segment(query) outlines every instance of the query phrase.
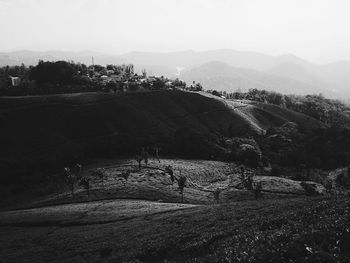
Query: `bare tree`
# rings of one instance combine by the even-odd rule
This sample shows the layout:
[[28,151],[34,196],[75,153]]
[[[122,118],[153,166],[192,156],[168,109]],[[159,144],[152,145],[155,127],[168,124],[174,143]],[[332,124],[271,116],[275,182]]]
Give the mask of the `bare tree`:
[[159,158],[160,147],[157,146],[154,148],[156,157],[159,163],[160,163],[160,156]]
[[141,163],[143,159],[141,156],[142,155],[136,155],[135,159],[138,163],[139,170],[140,168],[141,170]]
[[74,188],[76,180],[76,176],[72,173],[71,172],[70,168],[69,167],[65,167],[64,170],[66,182],[70,188],[72,197],[74,194]]
[[147,151],[143,148],[142,147],[141,156],[144,161],[146,166],[148,163],[148,157],[149,155]]

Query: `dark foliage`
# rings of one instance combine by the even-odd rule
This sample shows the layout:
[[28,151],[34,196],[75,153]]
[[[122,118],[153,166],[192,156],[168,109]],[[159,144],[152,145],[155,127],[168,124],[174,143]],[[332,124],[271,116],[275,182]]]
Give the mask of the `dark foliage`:
[[316,190],[316,185],[314,183],[302,182],[300,184],[308,195],[313,196],[318,195],[317,188]]
[[350,167],[349,167],[345,170],[347,171],[341,172],[341,173],[337,175],[336,180],[336,182],[338,186],[347,188],[350,187]]

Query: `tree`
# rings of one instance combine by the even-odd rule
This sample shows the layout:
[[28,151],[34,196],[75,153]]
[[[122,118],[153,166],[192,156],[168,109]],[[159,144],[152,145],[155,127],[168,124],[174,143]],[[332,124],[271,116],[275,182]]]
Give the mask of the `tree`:
[[65,180],[69,187],[70,187],[71,191],[71,194],[73,197],[74,193],[74,188],[76,180],[76,176],[73,174],[71,172],[70,168],[66,167],[64,169],[64,175],[65,173],[66,180]]
[[218,203],[220,202],[220,195],[221,191],[220,188],[217,188],[214,192],[214,201]]
[[216,90],[213,90],[212,92],[212,96],[213,95],[220,97],[221,95],[221,93]]
[[346,168],[347,169],[343,171],[336,176],[336,183],[338,186],[345,187],[350,187],[350,166]]
[[135,158],[136,162],[137,161],[139,169],[141,169],[141,163],[143,159],[141,155],[136,155]]
[[79,186],[82,186],[86,191],[87,189],[87,194],[89,198],[90,192],[90,179],[86,177],[82,177],[79,182]]
[[146,69],[143,69],[142,72],[143,77],[146,78],[147,77],[147,73]]
[[64,61],[49,62],[49,61],[45,62],[41,60],[38,65],[31,69],[29,73],[29,79],[35,81],[40,84],[50,83],[55,84],[64,84],[73,83],[74,76],[78,75],[79,67],[75,64]]
[[127,181],[129,176],[130,176],[131,171],[129,170],[126,171],[121,173],[123,174],[119,175],[125,179],[125,181]]
[[242,184],[244,188],[248,190],[252,190],[253,188],[253,176],[250,174],[246,175],[245,172],[244,166],[242,166],[244,165],[240,166],[240,179]]
[[141,157],[144,161],[146,166],[148,163],[148,153],[143,147],[141,153]]
[[82,177],[82,168],[83,168],[81,164],[77,163],[73,168],[73,172],[77,179],[81,179]]
[[183,192],[186,185],[186,182],[187,178],[185,176],[181,175],[178,180],[178,188],[181,195],[181,203],[183,203]]
[[165,172],[169,174],[172,182],[173,183],[175,179],[173,171],[173,168],[169,165],[168,164],[165,168]]
[[262,193],[262,182],[260,181],[261,182],[257,182],[252,189],[253,193],[254,193],[255,199],[259,199],[261,197]]
[[159,163],[160,163],[160,156],[159,158],[160,147],[156,146],[154,148],[156,157]]
[[104,176],[105,176],[104,169],[102,168],[97,168],[93,170],[91,174],[92,174],[93,177],[97,177],[101,179],[102,184],[103,184]]

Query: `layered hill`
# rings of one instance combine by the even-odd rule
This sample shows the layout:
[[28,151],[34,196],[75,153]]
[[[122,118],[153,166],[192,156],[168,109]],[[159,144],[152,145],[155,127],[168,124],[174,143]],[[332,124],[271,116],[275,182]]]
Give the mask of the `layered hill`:
[[274,68],[267,72],[244,68],[234,67],[219,61],[213,61],[191,68],[182,71],[180,77],[187,82],[198,81],[207,89],[213,89],[221,91],[235,92],[237,89],[245,92],[251,89],[263,89],[271,91],[276,91],[285,94],[293,94],[304,95],[318,93],[322,93],[333,98],[335,93],[328,89],[316,78],[312,79],[308,73],[303,72],[303,70],[293,64],[285,64]]

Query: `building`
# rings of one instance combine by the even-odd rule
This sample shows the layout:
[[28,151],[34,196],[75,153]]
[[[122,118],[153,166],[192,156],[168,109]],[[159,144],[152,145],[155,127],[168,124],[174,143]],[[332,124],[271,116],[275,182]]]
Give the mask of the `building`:
[[16,87],[20,85],[21,81],[22,80],[18,77],[16,77],[10,76],[11,81],[11,85],[14,87]]

